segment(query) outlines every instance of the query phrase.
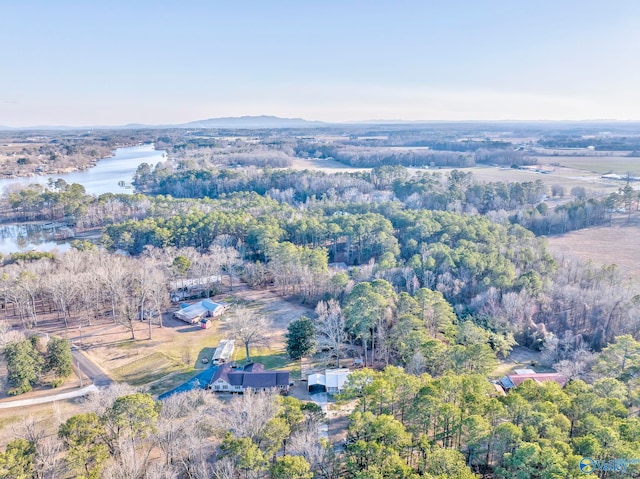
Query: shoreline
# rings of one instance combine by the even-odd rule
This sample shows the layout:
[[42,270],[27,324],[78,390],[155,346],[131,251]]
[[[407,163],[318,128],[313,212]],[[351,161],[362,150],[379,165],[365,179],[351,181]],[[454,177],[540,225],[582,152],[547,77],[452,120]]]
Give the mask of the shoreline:
[[[36,167],[36,171],[22,171],[15,173],[9,173],[0,169],[0,180],[9,180],[13,179],[17,180],[38,177],[61,175],[77,172],[81,172],[96,167],[101,160],[108,159],[114,157],[117,149],[123,148],[127,148],[149,144],[149,142],[127,142],[118,144],[109,150],[110,154],[108,156],[90,157],[78,158],[77,164],[58,168],[46,169],[46,163],[41,163]],[[43,170],[38,171],[39,167]]]

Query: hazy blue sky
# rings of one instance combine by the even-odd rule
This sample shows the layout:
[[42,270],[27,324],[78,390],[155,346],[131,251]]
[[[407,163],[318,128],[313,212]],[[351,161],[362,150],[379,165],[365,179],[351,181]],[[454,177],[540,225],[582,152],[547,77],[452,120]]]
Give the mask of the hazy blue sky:
[[0,125],[67,124],[71,125],[181,122],[212,117],[264,114],[334,121],[373,119],[446,120],[491,119],[640,119],[640,0],[433,1],[419,0],[199,1],[2,0],[0,6]]

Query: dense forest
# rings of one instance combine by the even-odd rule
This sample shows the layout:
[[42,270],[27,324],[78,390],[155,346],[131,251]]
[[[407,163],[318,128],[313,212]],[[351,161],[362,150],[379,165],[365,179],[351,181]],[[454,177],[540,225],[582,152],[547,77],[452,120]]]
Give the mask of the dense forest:
[[136,176],[136,186],[149,194],[89,196],[79,185],[56,184],[53,189],[25,189],[6,197],[8,214],[15,219],[70,219],[79,227],[105,227],[102,243],[109,250],[141,255],[147,248],[193,248],[204,253],[217,243],[236,249],[244,264],[240,271],[249,283],[257,287],[273,282],[286,294],[293,294],[312,304],[336,293],[335,281],[344,285],[348,294],[350,282],[332,279],[338,274],[327,265],[341,261],[358,268],[350,283],[382,279],[389,282],[394,291],[414,293],[419,287],[441,292],[461,319],[469,319],[497,333],[512,332],[524,345],[541,344],[544,330],[560,334],[569,329],[593,348],[600,349],[619,334],[638,334],[640,325],[633,319],[638,307],[633,289],[622,282],[614,267],[601,269],[566,258],[553,258],[546,250],[544,240],[534,234],[558,233],[609,222],[614,208],[637,209],[638,196],[628,187],[601,199],[590,198],[575,190],[569,200],[552,209],[543,201],[550,194],[560,198],[567,194],[560,187],[547,191],[542,182],[514,183],[477,183],[470,174],[456,169],[447,175],[422,171],[412,175],[402,167],[380,167],[364,173],[325,174],[318,172],[266,169],[183,170],[161,163],[153,170],[142,164]]

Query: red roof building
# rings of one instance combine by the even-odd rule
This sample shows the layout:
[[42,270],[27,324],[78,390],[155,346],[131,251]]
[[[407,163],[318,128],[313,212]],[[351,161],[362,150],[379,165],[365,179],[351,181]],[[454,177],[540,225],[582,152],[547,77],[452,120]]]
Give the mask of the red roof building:
[[557,373],[528,373],[526,374],[518,374],[508,375],[499,379],[500,385],[506,390],[511,389],[521,384],[526,380],[530,379],[537,383],[542,384],[542,383],[552,381],[557,383],[563,388],[567,382],[567,378],[561,374]]

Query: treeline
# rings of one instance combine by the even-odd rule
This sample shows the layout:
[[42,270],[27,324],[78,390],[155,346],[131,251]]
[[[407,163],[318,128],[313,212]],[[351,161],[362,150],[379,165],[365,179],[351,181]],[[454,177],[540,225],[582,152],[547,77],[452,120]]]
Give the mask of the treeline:
[[439,151],[422,148],[390,148],[380,147],[374,148],[366,147],[344,146],[328,152],[333,159],[355,167],[365,167],[394,166],[399,165],[407,167],[426,166],[451,167],[469,167],[474,165],[474,159],[472,155],[462,152]]
[[176,171],[158,168],[152,172],[149,168],[142,165],[138,170],[134,180],[136,187],[142,191],[154,194],[169,195],[180,198],[215,198],[235,192],[250,191],[263,195],[269,192],[289,196],[289,200],[303,203],[312,196],[320,197],[326,194],[343,195],[355,192],[366,193],[372,190],[371,184],[364,178],[357,175],[329,175],[319,172],[249,168],[243,169],[211,169]]
[[[387,280],[395,291],[412,293],[422,287],[441,292],[461,318],[468,318],[491,331],[511,331],[522,344],[541,345],[547,331],[541,324],[558,333],[571,329],[582,335],[590,347],[601,348],[619,334],[639,332],[633,288],[623,283],[615,269],[581,265],[562,259],[561,268],[546,250],[543,242],[518,225],[499,225],[484,217],[449,212],[405,209],[394,203],[344,205],[340,208],[310,209],[307,216],[258,195],[233,197],[213,201],[215,213],[193,211],[189,214],[127,222],[107,227],[105,231],[105,245],[137,253],[149,245],[207,248],[218,235],[233,237],[245,262],[245,279],[256,286],[274,283],[286,294],[297,294],[309,302],[350,291],[353,284],[378,278]],[[328,269],[328,261],[345,261],[360,265],[348,275]]]
[[281,168],[291,166],[294,155],[294,149],[286,143],[270,143],[263,141],[259,143],[240,140],[229,141],[222,139],[194,139],[187,142],[173,145],[169,150],[172,159],[177,163],[179,168],[184,169],[219,167],[229,166],[233,167],[244,166],[251,166]]
[[640,150],[640,139],[636,136],[630,136],[592,137],[585,138],[583,135],[578,136],[549,136],[538,140],[538,144],[546,148],[586,148],[592,146],[597,150],[604,151],[636,151]]
[[[226,239],[222,237],[211,247],[210,252],[201,253],[189,248],[180,249],[168,248],[161,250],[148,249],[140,257],[132,258],[97,250],[81,242],[73,245],[81,250],[72,249],[59,257],[17,260],[2,266],[0,278],[0,305],[6,317],[10,314],[18,319],[24,329],[36,328],[43,316],[56,312],[55,319],[67,327],[71,324],[90,324],[106,315],[112,322],[121,324],[136,340],[136,325],[139,320],[151,318],[148,323],[148,337],[152,336],[152,325],[162,327],[162,315],[169,302],[169,283],[184,278],[213,278],[222,274],[236,274],[240,262],[237,251],[232,247],[226,245]],[[207,288],[214,291],[217,285],[210,283]]]
[[[604,198],[588,198],[584,188],[573,188],[571,194],[574,200],[551,209],[544,201],[551,195],[557,199],[565,196],[564,188],[554,184],[550,192],[541,180],[509,184],[500,182],[482,183],[474,181],[471,174],[457,169],[446,175],[426,172],[411,175],[402,167],[379,167],[368,172],[330,175],[318,172],[248,168],[238,169],[202,169],[177,171],[165,163],[152,171],[148,165],[140,165],[135,182],[139,189],[157,196],[107,194],[96,197],[86,195],[81,185],[68,185],[62,180],[52,181],[49,188],[35,186],[9,194],[4,215],[7,220],[62,220],[74,223],[81,227],[94,227],[117,223],[123,220],[165,215],[164,211],[183,212],[193,208],[209,212],[212,205],[207,198],[220,198],[247,191],[274,199],[284,207],[292,206],[305,211],[316,207],[333,208],[344,203],[380,203],[398,199],[408,208],[421,208],[488,215],[493,221],[518,223],[539,234],[555,234],[611,222],[614,211],[623,208],[629,213],[638,205],[638,196],[629,185]],[[188,201],[201,198],[206,201]]]
[[[452,307],[440,292],[424,288],[417,289],[411,294],[404,292],[397,294],[390,283],[380,278],[369,282],[357,283],[341,302],[334,299],[319,302],[316,308],[317,317],[310,321],[314,331],[294,334],[290,326],[289,349],[300,343],[307,343],[313,345],[304,354],[312,353],[317,345],[321,351],[326,351],[338,365],[345,354],[359,356],[359,351],[363,351],[363,364],[384,367],[391,364],[401,364],[414,373],[421,374],[425,372],[435,375],[441,375],[447,372],[487,374],[496,367],[498,354],[506,357],[515,343],[513,335],[508,329],[490,328],[495,325],[478,326],[469,318],[460,321]],[[300,325],[309,320],[302,317]]]
[[397,142],[390,140],[359,141],[351,139],[337,144],[323,144],[299,142],[294,147],[295,154],[303,158],[330,158],[355,167],[403,166],[408,167],[470,167],[478,163],[496,165],[517,166],[536,164],[536,159],[528,155],[525,151],[516,149],[509,143],[494,141],[458,141],[452,142],[426,141]]

